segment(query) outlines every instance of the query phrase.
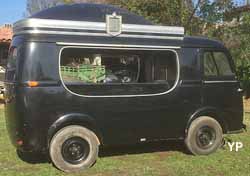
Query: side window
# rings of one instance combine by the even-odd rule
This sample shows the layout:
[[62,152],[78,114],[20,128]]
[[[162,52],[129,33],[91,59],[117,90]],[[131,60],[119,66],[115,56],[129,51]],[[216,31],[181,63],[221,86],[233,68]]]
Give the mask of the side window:
[[178,76],[177,53],[169,50],[163,51],[141,50],[98,49],[74,48],[66,48],[62,50],[60,58],[60,72],[61,78],[66,88],[72,92],[80,95],[95,96],[122,95],[154,94],[166,92],[174,86]]
[[16,72],[17,56],[17,48],[15,47],[11,47],[9,51],[7,66],[6,73],[6,80],[10,81],[14,81],[16,78]]
[[213,57],[213,53],[211,52],[205,52],[204,55],[204,75],[207,76],[217,76],[218,74],[218,73],[215,61]]
[[0,47],[0,64],[6,66],[8,56],[9,46],[10,45],[4,45]]
[[220,52],[213,52],[214,58],[218,68],[219,74],[221,76],[230,76],[234,75],[234,74],[231,68],[228,57],[224,54],[226,53]]
[[9,51],[8,59],[7,68],[10,69],[15,69],[16,67],[17,52],[17,48],[15,47],[11,47]]
[[159,83],[164,82],[168,83],[170,87],[173,86],[177,76],[176,65],[176,60],[170,58],[175,58],[175,54],[171,52],[167,52],[169,53],[159,53],[155,56],[154,61],[153,69],[154,71],[153,78],[154,82],[158,82]]
[[216,77],[223,76],[234,76],[234,74],[230,65],[229,60],[225,53],[218,51],[208,51],[204,53],[204,75],[208,77],[211,76],[218,76]]

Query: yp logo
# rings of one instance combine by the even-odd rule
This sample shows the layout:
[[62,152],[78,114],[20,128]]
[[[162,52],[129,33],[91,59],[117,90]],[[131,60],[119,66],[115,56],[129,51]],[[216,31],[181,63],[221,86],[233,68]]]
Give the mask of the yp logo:
[[243,148],[243,143],[241,142],[228,142],[228,146],[229,146],[231,152],[234,151],[238,152],[239,150]]

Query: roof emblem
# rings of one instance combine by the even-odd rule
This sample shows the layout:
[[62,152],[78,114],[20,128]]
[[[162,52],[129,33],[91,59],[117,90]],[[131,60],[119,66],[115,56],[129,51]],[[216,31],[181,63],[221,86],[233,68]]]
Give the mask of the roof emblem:
[[111,35],[112,36],[117,36],[121,34],[122,32],[122,16],[118,16],[115,11],[112,15],[106,15],[106,27],[107,33]]

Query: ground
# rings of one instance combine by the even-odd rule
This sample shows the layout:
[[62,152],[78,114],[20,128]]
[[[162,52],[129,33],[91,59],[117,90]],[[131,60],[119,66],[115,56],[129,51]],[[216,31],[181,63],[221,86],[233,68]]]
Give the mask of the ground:
[[244,99],[246,98],[243,99],[245,112],[250,113],[250,99]]
[[[210,156],[194,156],[187,154],[182,142],[165,142],[150,144],[102,149],[100,157],[94,167],[87,171],[79,174],[74,174],[77,176],[125,176],[180,176],[198,176],[202,175],[211,176],[250,176],[250,131],[235,135],[227,135],[226,138],[236,142],[243,142],[244,146],[239,152],[230,152],[229,147],[226,146]],[[14,148],[10,143],[6,130],[3,108],[0,108],[0,176],[11,176],[15,175],[22,176],[32,176],[37,175],[41,176],[68,175],[61,172],[54,168],[50,163],[46,162],[42,159],[33,158],[33,161],[31,160],[22,161],[17,155]],[[246,113],[245,118],[245,122],[248,126],[248,130],[250,130],[250,114]]]

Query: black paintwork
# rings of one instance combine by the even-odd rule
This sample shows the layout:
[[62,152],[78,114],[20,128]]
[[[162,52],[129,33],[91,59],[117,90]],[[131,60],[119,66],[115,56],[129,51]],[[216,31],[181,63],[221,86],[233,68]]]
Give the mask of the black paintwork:
[[[226,48],[219,42],[202,38],[190,37],[185,37],[183,41],[156,39],[124,38],[114,37],[64,36],[50,35],[16,35],[12,42],[12,47],[17,47],[18,53],[15,75],[9,70],[7,70],[6,79],[6,117],[7,125],[13,144],[20,149],[28,151],[47,151],[49,143],[53,135],[60,129],[68,125],[82,125],[94,131],[97,135],[102,145],[106,145],[127,144],[140,142],[140,139],[144,138],[148,141],[167,139],[184,139],[186,134],[186,130],[194,119],[202,115],[209,115],[217,119],[221,124],[225,133],[242,129],[243,111],[241,94],[237,92],[240,83],[236,82],[206,84],[203,76],[202,59],[202,54],[204,50],[219,50],[227,53],[231,61],[232,68],[234,66],[231,58]],[[177,85],[174,90],[169,93],[164,95],[140,97],[80,97],[72,94],[64,88],[59,77],[59,54],[60,50],[63,46],[55,44],[58,42],[83,43],[110,44],[137,45],[166,46],[179,46],[181,49],[175,49],[178,55],[180,64],[180,78]],[[123,89],[125,91],[134,91],[133,94],[137,95],[138,84],[131,85],[133,89],[120,84],[112,86],[106,91],[111,90]],[[38,81],[40,86],[31,88],[27,86],[27,81]],[[229,80],[236,81],[235,77],[223,78],[214,81],[222,81]],[[25,143],[21,146],[17,146],[16,142],[21,139]],[[44,17],[42,11],[39,16]]]
[[212,40],[204,37],[193,37],[193,36],[191,37],[189,36],[184,38],[183,47],[200,48],[213,48],[222,49],[226,49],[224,45],[220,42],[216,40]]
[[[180,59],[180,79],[177,87],[170,93],[166,95],[147,97],[119,98],[84,98],[73,95],[64,89],[59,78],[58,63],[58,55],[61,47],[54,43],[40,42],[31,42],[26,38],[21,36],[14,38],[12,46],[19,46],[19,52],[17,76],[15,82],[7,80],[6,103],[6,116],[9,129],[13,143],[15,144],[17,139],[23,139],[24,143],[23,150],[46,150],[48,142],[56,131],[64,126],[71,124],[80,124],[88,127],[95,131],[100,139],[102,144],[106,145],[135,143],[140,141],[140,138],[147,138],[147,140],[168,139],[177,139],[185,137],[185,130],[193,119],[201,115],[213,115],[223,124],[224,132],[239,130],[242,128],[242,109],[241,96],[237,93],[238,83],[232,84],[228,83],[212,84],[208,86],[203,84],[200,63],[201,62],[200,55],[201,49],[186,46],[177,51]],[[30,80],[35,80],[40,82],[39,87],[33,88],[27,87],[26,82]],[[121,84],[118,88],[125,88]],[[219,49],[227,51],[222,47]],[[220,95],[220,99],[216,98]],[[228,98],[227,102],[224,98]]]
[[102,4],[95,4],[81,3],[83,4],[63,5],[57,6],[37,13],[33,15],[29,18],[51,19],[64,20],[87,21],[100,22],[105,22],[106,20],[106,14],[110,14],[111,16],[115,11],[117,15],[122,15],[123,17],[123,23],[126,24],[137,24],[152,25],[152,22],[149,21],[140,16],[134,14],[124,9],[119,8],[114,6]]

